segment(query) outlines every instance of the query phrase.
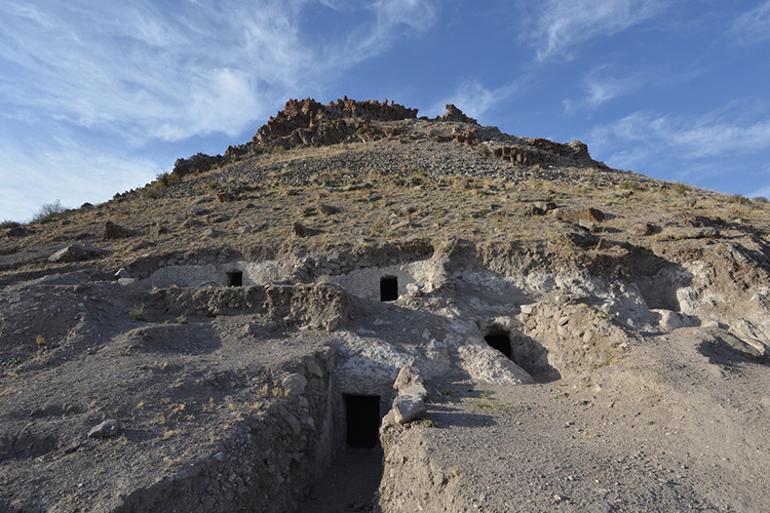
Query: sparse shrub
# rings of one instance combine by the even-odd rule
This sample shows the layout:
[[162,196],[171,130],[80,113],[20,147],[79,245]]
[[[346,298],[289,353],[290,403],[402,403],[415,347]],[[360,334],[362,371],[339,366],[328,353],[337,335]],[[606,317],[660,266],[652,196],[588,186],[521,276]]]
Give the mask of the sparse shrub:
[[638,191],[642,190],[639,184],[633,181],[629,180],[625,180],[619,184],[619,188],[623,190]]
[[130,318],[135,321],[140,322],[146,321],[145,308],[144,304],[141,304],[133,309],[129,312]]
[[181,177],[172,173],[167,172],[163,172],[156,176],[156,182],[160,184],[165,187],[181,182]]
[[157,198],[161,190],[182,181],[182,176],[175,174],[166,172],[162,172],[156,176],[156,180],[149,184],[143,191],[143,195],[150,198]]
[[743,204],[748,204],[750,200],[744,196],[743,196],[739,194],[735,194],[728,197],[729,201],[736,203]]
[[757,196],[752,198],[752,201],[759,203],[766,203],[770,202],[770,200],[767,198],[763,196]]
[[677,194],[684,195],[689,191],[689,188],[685,185],[681,183],[674,183],[671,187],[673,191],[677,193]]
[[41,335],[38,335],[35,339],[35,343],[38,347],[42,349],[46,349],[47,347],[47,342],[45,338]]
[[20,223],[10,220],[5,220],[0,222],[0,229],[13,228],[20,226]]
[[184,325],[188,323],[188,319],[186,314],[183,313],[176,317],[175,322],[176,320],[176,323]]
[[430,419],[424,418],[426,419],[421,419],[414,422],[416,424],[426,428],[438,428],[438,424],[434,421]]
[[32,218],[32,223],[45,223],[51,221],[67,210],[61,204],[60,200],[56,200],[55,202],[43,204],[38,211]]
[[371,231],[372,229],[373,234],[379,235],[383,233],[387,226],[385,218],[380,217],[373,222],[371,226]]

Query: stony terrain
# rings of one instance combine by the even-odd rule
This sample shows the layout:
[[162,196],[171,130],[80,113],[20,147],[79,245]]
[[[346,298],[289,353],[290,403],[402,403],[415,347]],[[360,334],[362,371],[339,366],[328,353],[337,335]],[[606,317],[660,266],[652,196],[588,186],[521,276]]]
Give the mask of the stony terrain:
[[[478,124],[451,105],[438,119],[417,118],[417,111],[388,102],[362,102],[346,99],[328,104],[293,99],[248,142],[215,156],[195,155],[141,189],[118,194],[111,202],[53,214],[31,224],[3,223],[0,240],[0,512],[442,511],[765,512],[770,499],[764,480],[770,471],[770,382],[766,354],[770,334],[770,205],[614,170],[592,159],[585,145],[511,136]],[[374,436],[374,449],[349,448],[362,440]]]

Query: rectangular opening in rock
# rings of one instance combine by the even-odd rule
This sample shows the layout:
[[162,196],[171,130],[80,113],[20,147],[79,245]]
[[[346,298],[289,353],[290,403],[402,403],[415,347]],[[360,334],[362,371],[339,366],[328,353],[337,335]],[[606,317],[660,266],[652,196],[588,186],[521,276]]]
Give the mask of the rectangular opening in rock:
[[510,337],[507,332],[495,330],[487,334],[484,338],[488,345],[504,354],[507,358],[512,359],[512,353]]
[[227,285],[233,287],[239,287],[243,285],[243,275],[242,271],[233,271],[231,272],[227,272]]
[[381,301],[393,301],[397,300],[399,296],[398,291],[398,278],[395,276],[383,276],[380,280],[380,297]]
[[380,413],[380,397],[372,395],[350,395],[343,395],[345,406],[346,430],[346,441],[348,446],[352,448],[372,448],[376,447],[379,441],[379,430],[381,418]]

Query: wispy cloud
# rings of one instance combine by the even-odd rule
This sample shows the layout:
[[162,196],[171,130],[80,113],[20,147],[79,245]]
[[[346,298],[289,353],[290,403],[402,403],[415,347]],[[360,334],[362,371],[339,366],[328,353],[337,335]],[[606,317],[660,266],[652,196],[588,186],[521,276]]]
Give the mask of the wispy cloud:
[[[123,187],[122,177],[135,177],[124,184],[138,184],[157,163],[131,156],[146,145],[220,133],[233,138],[273,112],[289,96],[322,94],[324,84],[334,80],[348,68],[388,50],[399,38],[431,28],[437,16],[433,1],[403,0],[378,0],[364,3],[341,0],[283,0],[200,2],[192,0],[112,2],[3,0],[0,5],[0,133],[4,132],[0,172],[4,180],[0,215],[29,214],[31,200],[22,198],[25,190],[35,190],[47,175],[55,175],[63,184],[88,183],[109,168],[118,176],[111,187]],[[309,30],[307,9],[355,10],[355,20],[330,34]],[[20,125],[49,132],[39,137],[77,133],[78,145],[56,146],[29,153],[24,137],[15,129]],[[60,195],[70,205],[103,195],[84,186],[79,197]],[[125,149],[111,154],[91,142],[106,139],[113,141],[112,147]],[[17,191],[11,200],[6,187]],[[78,148],[84,152],[76,166]]]
[[770,40],[770,0],[769,0],[741,14],[733,21],[728,30],[728,35],[737,41],[739,44],[748,45]]
[[216,5],[181,1],[171,9],[161,10],[147,0],[97,3],[76,0],[37,7],[33,4],[11,0],[0,4],[4,27],[0,35],[0,90],[5,98],[1,103],[6,111],[34,108],[83,126],[112,130],[135,139],[158,138],[172,141],[210,133],[237,134],[254,120],[265,116],[280,100],[317,82],[331,69],[339,71],[386,50],[399,27],[418,31],[433,23],[433,4],[407,0],[376,1],[367,7],[374,20],[352,33],[356,36],[328,42],[322,50],[303,38],[300,19],[305,0],[264,1],[257,7],[243,0],[228,0]]
[[607,66],[601,66],[591,70],[583,79],[583,97],[576,100],[566,98],[563,102],[565,112],[570,113],[580,110],[592,111],[609,102],[619,97],[637,90],[640,86],[641,76],[637,74],[620,77],[609,75]]
[[436,115],[443,114],[446,104],[454,104],[463,111],[466,115],[483,120],[484,116],[500,103],[510,97],[517,89],[516,82],[496,88],[487,88],[479,80],[469,80],[462,83],[448,96],[434,103],[427,111],[427,115]]
[[94,147],[84,147],[71,140],[47,140],[22,149],[0,142],[0,161],[7,164],[0,167],[0,181],[3,185],[0,197],[0,211],[3,219],[26,220],[43,204],[58,200],[66,207],[76,207],[87,201],[94,203],[108,200],[115,194],[151,181],[159,170],[154,162],[117,151],[106,153]]
[[[611,165],[632,168],[652,161],[665,155],[676,160],[689,160],[740,155],[753,155],[770,149],[770,118],[759,119],[746,113],[750,108],[740,102],[695,118],[640,112],[633,113],[612,123],[593,128],[587,138],[595,153],[603,155]],[[761,111],[756,105],[755,111]]]
[[526,6],[523,11],[527,13],[521,26],[523,38],[536,47],[538,60],[544,60],[557,55],[569,55],[581,44],[598,37],[611,36],[649,19],[658,14],[665,8],[666,4],[663,0],[546,0],[536,3],[537,7]]

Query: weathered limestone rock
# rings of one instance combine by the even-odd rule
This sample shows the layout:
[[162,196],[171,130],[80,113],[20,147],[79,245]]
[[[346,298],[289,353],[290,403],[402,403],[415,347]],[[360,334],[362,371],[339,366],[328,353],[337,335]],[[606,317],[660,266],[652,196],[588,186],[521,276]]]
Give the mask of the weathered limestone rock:
[[126,238],[132,237],[135,234],[130,230],[117,224],[110,221],[106,221],[104,227],[102,237],[103,240],[110,240]]
[[110,252],[106,250],[87,245],[79,244],[76,243],[68,246],[56,252],[49,257],[49,262],[60,263],[73,262],[87,260],[100,257]]
[[114,419],[108,419],[89,429],[88,436],[92,438],[107,438],[115,436],[120,432],[120,427],[118,421]]
[[321,204],[318,208],[319,212],[325,215],[332,215],[340,212],[342,210],[338,207],[326,204]]
[[394,417],[397,423],[402,424],[408,423],[421,417],[426,413],[426,409],[424,401],[421,397],[414,395],[398,395],[393,402],[393,407]]
[[558,209],[556,213],[557,218],[561,220],[578,224],[582,221],[592,223],[600,223],[605,220],[606,216],[603,212],[597,209],[591,207],[576,210]]
[[458,108],[453,104],[447,104],[445,107],[445,114],[437,118],[441,121],[463,122],[464,123],[478,124],[477,120],[471,118],[466,115]]
[[654,230],[654,226],[648,223],[637,223],[629,228],[629,233],[636,236],[648,236],[652,234]]
[[33,234],[34,232],[24,227],[19,225],[20,226],[13,226],[5,230],[5,237],[21,237]]
[[408,387],[415,385],[423,386],[423,382],[421,377],[416,369],[410,365],[406,365],[401,368],[393,385],[394,389],[400,392]]

